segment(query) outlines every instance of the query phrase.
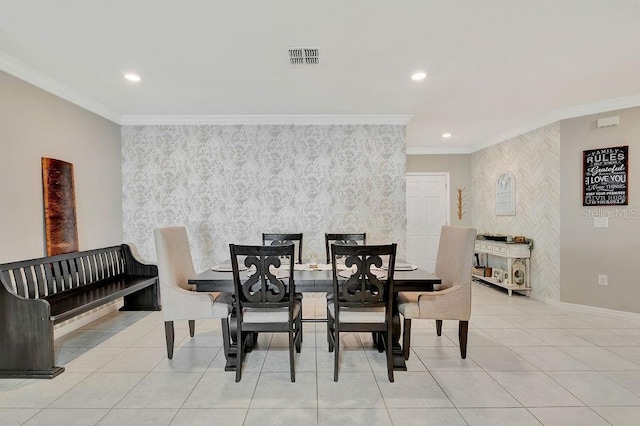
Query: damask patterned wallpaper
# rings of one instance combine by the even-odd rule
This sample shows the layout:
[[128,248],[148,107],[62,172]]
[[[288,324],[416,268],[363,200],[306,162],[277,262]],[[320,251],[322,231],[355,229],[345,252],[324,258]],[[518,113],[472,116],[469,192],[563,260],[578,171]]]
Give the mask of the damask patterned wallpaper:
[[[479,233],[483,232],[510,235],[522,235],[533,239],[534,244],[531,261],[531,278],[532,292],[538,295],[559,301],[560,293],[560,127],[558,122],[543,127],[472,154],[472,202],[473,222]],[[516,216],[499,216],[495,215],[496,201],[496,183],[498,176],[505,172],[511,172],[515,176],[516,194]]]
[[405,125],[241,125],[179,126],[122,126],[123,210],[124,241],[134,243],[142,256],[151,260],[156,258],[152,230],[160,226],[185,225],[188,229],[196,271],[229,258],[228,243],[261,244],[261,232],[304,232],[303,257],[314,253],[324,259],[324,232],[366,232],[369,243],[398,242],[398,257],[404,257],[406,217],[405,204]]

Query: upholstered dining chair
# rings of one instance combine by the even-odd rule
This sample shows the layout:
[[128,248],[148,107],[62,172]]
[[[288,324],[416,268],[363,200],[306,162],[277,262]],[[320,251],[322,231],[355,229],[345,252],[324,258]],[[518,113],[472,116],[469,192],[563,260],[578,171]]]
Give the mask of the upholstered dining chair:
[[295,258],[297,263],[300,264],[302,263],[302,253],[303,233],[262,233],[262,245],[283,245],[294,244],[295,250]]
[[[334,351],[334,381],[338,381],[339,366],[340,332],[377,332],[383,334],[389,382],[394,382],[393,367],[392,332],[392,305],[394,288],[393,279],[397,244],[384,245],[352,246],[331,244],[333,272],[333,297],[327,301],[327,335],[330,352]],[[338,256],[344,256],[347,269],[338,271],[336,260]],[[384,263],[388,265],[388,270],[381,269]]]
[[356,245],[366,245],[366,233],[325,233],[326,262],[328,265],[331,261],[331,257],[330,248],[331,244]]
[[168,359],[172,359],[174,347],[174,321],[183,320],[188,320],[190,334],[192,338],[195,333],[195,320],[204,319],[221,318],[225,353],[229,351],[228,317],[232,308],[232,295],[228,293],[211,293],[197,292],[188,282],[188,278],[195,274],[186,227],[165,227],[154,229],[154,234],[157,258],[163,319],[165,323],[165,333]]
[[297,353],[301,352],[302,332],[302,312],[301,301],[295,297],[294,266],[294,245],[256,246],[247,246],[230,244],[230,253],[232,265],[235,295],[234,300],[237,319],[237,342],[238,346],[236,372],[236,382],[240,382],[245,341],[249,333],[262,332],[277,332],[288,333],[289,341],[290,380],[295,383],[294,346]]
[[442,329],[442,320],[459,320],[458,334],[461,357],[466,359],[468,327],[471,311],[471,289],[473,260],[476,235],[476,229],[467,227],[442,226],[435,268],[435,275],[443,281],[434,292],[419,293],[415,292],[399,292],[398,297],[398,308],[404,319],[403,344],[405,360],[409,358],[410,348],[411,320],[419,318],[424,319],[435,319],[437,335],[441,337]]

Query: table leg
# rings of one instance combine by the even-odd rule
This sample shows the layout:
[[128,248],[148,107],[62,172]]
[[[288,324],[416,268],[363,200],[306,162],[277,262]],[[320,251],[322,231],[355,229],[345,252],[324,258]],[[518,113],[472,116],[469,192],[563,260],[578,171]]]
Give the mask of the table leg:
[[[234,311],[227,322],[226,318],[222,320],[223,338],[225,341],[225,350],[226,362],[225,371],[236,371],[236,360],[238,348],[237,335],[237,318]],[[397,304],[397,297],[394,297],[393,303],[392,320],[392,345],[394,366],[394,370],[399,371],[406,371],[407,369],[405,361],[404,352],[400,342],[401,336],[401,325],[400,316]],[[252,351],[255,339],[254,333],[247,333],[244,344],[245,350],[245,354]],[[228,326],[228,331],[224,331]]]
[[[222,319],[222,326],[226,360],[225,371],[235,371],[237,362],[237,352],[238,348],[237,341],[237,319],[234,311],[228,319]],[[225,333],[225,327],[227,328]]]
[[[228,320],[222,318],[222,327],[224,350],[226,360],[225,371],[236,371],[237,355],[239,346],[237,340],[237,317],[234,309]],[[257,338],[257,333],[246,333],[244,341],[244,348],[246,354],[252,351],[254,344]]]
[[403,349],[400,343],[401,333],[401,324],[397,301],[397,293],[394,294],[392,309],[392,341],[393,355],[394,371],[407,371]]

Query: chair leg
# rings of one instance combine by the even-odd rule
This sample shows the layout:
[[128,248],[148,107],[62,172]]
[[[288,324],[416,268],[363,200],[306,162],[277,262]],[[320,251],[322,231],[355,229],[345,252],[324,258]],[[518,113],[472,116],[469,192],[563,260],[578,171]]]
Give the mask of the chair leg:
[[300,315],[298,319],[298,329],[300,332],[300,341],[301,343],[303,338],[302,329],[302,321],[303,317],[302,312],[302,304],[301,302]]
[[469,321],[459,321],[459,341],[461,356],[462,359],[466,359],[467,349],[467,345],[468,329]]
[[327,339],[329,352],[333,352],[334,350],[334,343],[333,343],[335,339],[334,327],[334,323],[331,317],[327,311]]
[[338,326],[334,324],[334,331],[333,335],[334,347],[334,382],[338,381],[339,359],[339,345],[340,347],[339,331]]
[[166,339],[167,355],[168,359],[172,359],[173,357],[174,341],[175,337],[174,330],[174,325],[173,321],[165,321],[165,333]]
[[259,333],[257,332],[248,332],[250,333],[245,333],[244,337],[245,339],[245,349],[246,353],[248,353],[252,352],[253,348],[257,345]]
[[440,336],[442,335],[442,328],[443,320],[436,320],[436,327],[437,335]]
[[189,326],[189,330],[191,338],[192,337],[194,337],[195,331],[195,320],[188,320]]
[[383,353],[385,349],[384,344],[385,346],[385,337],[383,333],[379,332],[374,332],[374,342],[377,347],[379,353]]
[[300,315],[298,319],[298,326],[297,330],[299,334],[299,341],[297,347],[297,352],[300,353],[301,348],[301,344],[303,341],[303,323],[302,318],[303,320],[302,313],[300,313]]
[[411,326],[411,319],[404,318],[403,326],[403,351],[404,359],[408,361],[410,354],[410,348]]
[[331,323],[331,319],[328,308],[327,309],[327,314],[326,312],[327,322],[327,342],[329,345],[329,347],[331,342],[330,337],[330,332],[329,334]]
[[301,351],[302,335],[302,318],[300,317],[296,323],[296,327],[294,330],[294,341],[295,345],[296,353],[300,353]]
[[[290,373],[291,383],[295,382],[295,372],[294,359],[295,361],[294,354],[294,333],[293,326],[291,323],[289,326],[289,353],[290,369]],[[297,336],[296,340],[300,338],[298,337]]]
[[236,377],[234,381],[239,382],[241,378],[241,371],[243,360],[244,346],[245,342],[244,341],[240,322],[238,322],[237,327],[237,342],[236,365]]

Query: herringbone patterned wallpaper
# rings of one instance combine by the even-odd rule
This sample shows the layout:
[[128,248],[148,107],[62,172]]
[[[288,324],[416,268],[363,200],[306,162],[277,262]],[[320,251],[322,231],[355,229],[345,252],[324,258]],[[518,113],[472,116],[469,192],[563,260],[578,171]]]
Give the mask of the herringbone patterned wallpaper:
[[[560,131],[559,122],[543,127],[472,154],[472,180],[471,209],[473,213],[473,222],[479,233],[490,233],[510,235],[522,235],[532,239],[534,244],[531,261],[531,277],[532,293],[559,301],[560,289]],[[505,172],[510,172],[514,175],[516,183],[516,216],[499,216],[495,215],[496,199],[496,183],[498,176]]]

